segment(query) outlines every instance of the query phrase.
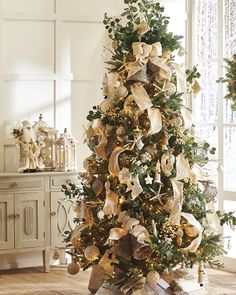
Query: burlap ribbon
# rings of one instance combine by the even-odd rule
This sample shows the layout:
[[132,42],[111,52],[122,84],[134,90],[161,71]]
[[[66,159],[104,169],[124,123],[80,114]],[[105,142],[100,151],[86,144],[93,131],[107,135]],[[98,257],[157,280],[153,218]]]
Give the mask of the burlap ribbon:
[[106,193],[106,197],[104,205],[103,210],[105,214],[105,215],[110,216],[118,214],[117,213],[118,207],[118,198],[117,194],[113,192],[110,188],[110,182],[107,180],[105,184]]
[[197,219],[191,214],[190,213],[186,213],[182,212],[181,215],[183,217],[187,220],[189,224],[195,227],[198,233],[198,236],[193,240],[192,241],[190,245],[184,248],[181,248],[181,251],[185,252],[189,251],[187,252],[195,253],[198,248],[201,242],[202,238],[203,229],[201,225]]
[[113,151],[109,159],[109,163],[108,168],[110,174],[114,176],[118,176],[120,172],[119,159],[119,155],[123,152],[129,149],[126,147],[117,146]]
[[[199,235],[193,240],[189,246],[185,248],[181,248],[181,251],[186,252],[188,251],[192,253],[196,251],[200,244],[202,239],[202,235],[203,229],[201,225],[195,218],[192,214],[188,213],[181,212],[182,210],[183,198],[184,200],[183,191],[183,182],[179,181],[186,179],[184,178],[190,179],[193,175],[194,171],[191,171],[189,163],[185,157],[181,152],[176,158],[176,177],[171,179],[172,186],[173,190],[173,198],[169,220],[171,224],[176,225],[180,225],[181,216],[187,220],[189,224],[195,227]],[[196,173],[194,177],[197,177]],[[199,168],[198,171],[199,174]]]
[[124,236],[129,233],[135,237],[137,238],[137,242],[140,243],[144,244],[145,242],[149,241],[149,234],[147,230],[144,226],[141,226],[139,221],[135,218],[130,218],[127,213],[127,211],[122,211],[119,215],[117,222],[121,224],[121,227],[114,228],[110,229],[109,240],[114,240],[118,241],[119,240]]
[[106,146],[108,142],[108,140],[105,134],[105,130],[106,128],[103,124],[99,123],[97,127],[97,129],[99,133],[98,140],[98,145],[94,146],[94,150],[97,156],[102,158],[105,159],[106,159],[107,156],[106,151]]
[[171,180],[173,191],[173,200],[170,213],[169,222],[174,225],[179,225],[180,223],[180,217],[182,209],[183,199],[183,183],[179,181],[175,180]]

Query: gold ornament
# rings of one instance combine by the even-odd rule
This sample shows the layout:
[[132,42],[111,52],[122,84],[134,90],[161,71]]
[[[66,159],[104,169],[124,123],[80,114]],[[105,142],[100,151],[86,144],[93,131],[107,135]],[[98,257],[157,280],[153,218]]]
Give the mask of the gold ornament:
[[72,275],[75,275],[79,272],[80,268],[79,264],[77,262],[73,262],[69,264],[67,268],[68,273]]
[[190,237],[193,238],[197,237],[199,233],[198,229],[193,226],[190,225],[190,224],[186,224],[188,225],[185,225],[184,230],[185,234]]
[[160,280],[160,276],[159,273],[153,270],[151,271],[149,271],[146,278],[147,279],[147,283],[151,284],[155,284],[156,283]]
[[123,85],[121,85],[116,89],[115,94],[116,96],[121,99],[126,97],[128,96],[128,92],[127,88]]
[[123,204],[126,200],[124,196],[121,196],[119,199],[119,204]]
[[100,252],[98,248],[96,246],[92,245],[87,247],[86,248],[84,252],[84,255],[86,259],[90,261],[94,261],[97,260],[100,254]]
[[191,87],[192,90],[194,95],[196,95],[201,91],[201,87],[198,81],[196,80],[194,80],[194,82],[192,86]]

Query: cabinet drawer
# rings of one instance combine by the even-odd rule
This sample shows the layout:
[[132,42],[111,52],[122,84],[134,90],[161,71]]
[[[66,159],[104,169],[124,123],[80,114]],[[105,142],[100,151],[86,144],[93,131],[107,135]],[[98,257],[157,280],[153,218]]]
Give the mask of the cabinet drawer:
[[50,179],[50,185],[51,189],[61,189],[62,184],[67,185],[70,183],[77,184],[81,183],[80,182],[78,178],[78,174],[74,175],[52,176]]
[[38,189],[36,190],[43,189],[44,189],[44,178],[42,177],[27,177],[24,178],[5,178],[0,180],[0,191],[8,190],[6,191],[12,190],[16,191],[17,190],[32,190]]

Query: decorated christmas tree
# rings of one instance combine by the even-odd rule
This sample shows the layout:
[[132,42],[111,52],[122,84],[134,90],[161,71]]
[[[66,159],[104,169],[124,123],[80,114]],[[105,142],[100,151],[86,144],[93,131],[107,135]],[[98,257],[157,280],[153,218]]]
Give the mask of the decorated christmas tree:
[[[75,229],[67,234],[66,240],[72,256],[72,261],[67,270],[74,275],[81,268],[86,269],[93,266],[89,286],[90,292],[96,292],[104,281],[115,286],[124,294],[130,294],[137,289],[144,290],[145,286],[155,284],[163,277],[171,286],[172,276],[176,269],[181,273],[195,264],[199,266],[199,283],[202,283],[203,263],[219,266],[216,257],[222,253],[222,245],[213,223],[208,223],[215,218],[212,203],[216,195],[216,189],[207,178],[201,167],[207,163],[209,154],[214,152],[207,143],[196,139],[192,128],[191,113],[184,105],[185,98],[190,92],[197,93],[200,88],[197,79],[200,75],[195,67],[191,70],[184,70],[175,61],[175,54],[183,55],[185,53],[180,43],[180,37],[168,32],[168,17],[163,16],[164,9],[157,3],[147,0],[124,0],[127,5],[120,17],[112,18],[105,15],[104,24],[111,40],[111,58],[107,61],[108,71],[105,75],[103,86],[104,100],[90,111],[87,117],[89,124],[86,133],[86,142],[93,153],[83,161],[86,172],[81,173],[82,187],[71,186],[63,186],[63,190],[69,198],[77,198],[75,210],[77,214]],[[218,214],[230,222],[232,218]]]

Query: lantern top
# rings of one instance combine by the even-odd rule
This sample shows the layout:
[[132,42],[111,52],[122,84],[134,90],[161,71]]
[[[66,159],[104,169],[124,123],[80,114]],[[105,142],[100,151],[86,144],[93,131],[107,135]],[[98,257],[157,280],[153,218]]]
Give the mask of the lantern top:
[[34,126],[33,126],[36,133],[38,134],[45,133],[57,135],[58,131],[54,128],[49,126],[47,122],[43,121],[43,116],[41,113],[39,116],[39,121],[35,121]]
[[64,128],[64,133],[60,134],[60,135],[56,142],[58,144],[65,145],[63,144],[67,145],[65,144],[70,145],[74,145],[78,142],[77,141],[70,133],[69,135],[67,128]]

